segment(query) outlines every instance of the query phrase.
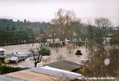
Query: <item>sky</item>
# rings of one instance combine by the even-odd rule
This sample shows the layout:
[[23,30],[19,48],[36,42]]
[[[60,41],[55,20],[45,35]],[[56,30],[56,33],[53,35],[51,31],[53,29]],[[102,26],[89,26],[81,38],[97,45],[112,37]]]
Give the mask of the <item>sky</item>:
[[82,19],[82,22],[93,21],[94,21],[95,18],[105,17],[111,20],[111,21],[114,25],[118,25],[119,23],[119,0],[0,0],[0,18],[11,18],[15,20],[23,20],[25,19],[31,21],[38,21],[42,22],[43,21],[48,22],[53,18],[55,17],[55,13],[57,12],[59,8],[61,8],[74,11],[78,17]]

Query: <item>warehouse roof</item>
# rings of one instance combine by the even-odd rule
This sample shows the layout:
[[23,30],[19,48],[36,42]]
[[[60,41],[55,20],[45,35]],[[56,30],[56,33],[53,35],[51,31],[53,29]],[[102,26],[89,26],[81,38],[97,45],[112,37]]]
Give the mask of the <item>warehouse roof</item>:
[[82,77],[82,75],[77,73],[65,71],[66,70],[60,70],[55,68],[49,67],[44,67],[46,68],[42,67],[44,68],[36,68],[28,69],[28,71],[30,71],[44,74],[50,75],[56,77],[68,79],[75,79],[81,77]]
[[60,60],[62,61],[59,61],[48,64],[46,65],[52,67],[66,70],[70,71],[74,71],[73,70],[81,68],[81,65],[70,61],[64,60]]
[[27,80],[16,79],[18,78],[11,77],[4,75],[0,75],[0,81],[25,81]]
[[50,67],[46,66],[48,67],[36,68],[34,68],[20,71],[9,73],[4,75],[0,75],[0,81],[49,81],[56,80],[56,81],[61,79],[62,80],[77,79],[81,77],[82,77],[82,75],[77,73],[70,72],[63,70],[62,70],[55,68]]

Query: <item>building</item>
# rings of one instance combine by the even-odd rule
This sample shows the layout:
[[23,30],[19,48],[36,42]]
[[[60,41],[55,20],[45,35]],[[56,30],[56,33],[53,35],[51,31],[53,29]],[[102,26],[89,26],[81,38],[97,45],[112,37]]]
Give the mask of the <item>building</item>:
[[7,74],[3,75],[0,76],[0,81],[48,81],[57,80],[60,78],[52,76],[44,74],[31,71],[23,70],[24,71],[20,71]]
[[64,70],[60,69],[47,66],[41,68],[43,68],[43,69],[52,71],[53,72],[48,74],[54,76],[67,79],[70,78],[72,80],[81,78],[80,79],[84,78],[83,77],[82,74],[77,73]]
[[4,57],[5,49],[0,48],[0,62],[4,62]]
[[5,49],[0,48],[0,56],[4,56]]
[[65,60],[61,60],[61,61],[54,62],[49,64],[45,64],[48,66],[60,69],[66,70],[72,72],[77,72],[83,67],[81,65],[70,61]]
[[63,70],[61,70],[59,69],[46,66],[47,67],[35,68],[29,69],[16,72],[9,73],[4,75],[0,75],[0,81],[68,81],[81,78],[83,76],[80,74],[71,72]]

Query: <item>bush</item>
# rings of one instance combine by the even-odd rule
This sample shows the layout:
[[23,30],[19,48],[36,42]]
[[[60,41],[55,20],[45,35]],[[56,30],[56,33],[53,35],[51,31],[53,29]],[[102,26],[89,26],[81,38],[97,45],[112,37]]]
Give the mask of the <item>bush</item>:
[[29,68],[23,68],[17,67],[13,67],[0,64],[0,74],[4,74],[12,72],[14,72],[27,69]]
[[45,46],[46,47],[42,47],[39,52],[39,54],[41,54],[43,56],[48,55],[49,57],[50,53],[51,55],[49,47]]
[[82,55],[81,50],[77,50],[75,54],[76,55]]
[[78,43],[77,46],[82,46],[82,44],[80,43]]

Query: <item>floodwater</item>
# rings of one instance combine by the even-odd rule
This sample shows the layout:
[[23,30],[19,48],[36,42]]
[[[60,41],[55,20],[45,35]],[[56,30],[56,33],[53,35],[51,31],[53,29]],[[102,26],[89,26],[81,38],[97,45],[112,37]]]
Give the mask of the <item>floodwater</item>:
[[[40,67],[44,65],[45,64],[46,64],[57,61],[62,60],[67,60],[81,64],[79,63],[81,63],[81,59],[86,58],[88,54],[88,53],[85,47],[83,46],[79,48],[80,47],[78,47],[74,49],[67,50],[67,47],[66,46],[62,48],[51,48],[51,53],[50,57],[46,58],[43,58],[41,62],[41,63],[38,64],[37,67]],[[40,44],[38,43],[33,44],[35,45],[31,44],[24,44],[18,45],[4,46],[0,47],[1,48],[5,49],[5,51],[6,49],[5,54],[9,54],[18,52],[20,54],[29,54],[29,50],[32,48],[35,48],[40,46]],[[24,61],[20,62],[16,64],[8,64],[6,65],[17,67],[30,67],[30,68],[34,67],[34,61],[29,58]],[[77,49],[81,50],[81,51],[83,55],[79,56],[75,55]]]
[[34,43],[36,44],[25,44],[15,45],[5,46],[1,46],[0,48],[2,48],[6,50],[5,53],[5,54],[9,54],[18,52],[18,54],[28,54],[30,49],[32,48],[39,47],[41,45],[38,43]]

